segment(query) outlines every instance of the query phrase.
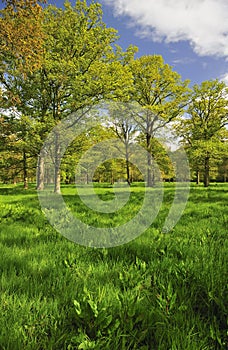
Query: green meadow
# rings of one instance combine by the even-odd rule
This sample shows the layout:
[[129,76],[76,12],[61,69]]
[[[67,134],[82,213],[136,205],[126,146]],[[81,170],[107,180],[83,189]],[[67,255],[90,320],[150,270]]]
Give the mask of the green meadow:
[[[228,278],[227,264],[228,242],[227,237],[228,215],[227,210],[228,184],[213,184],[208,188],[192,185],[188,201],[182,216],[174,228],[168,233],[162,233],[162,228],[174,196],[174,184],[165,184],[164,199],[158,215],[152,225],[139,237],[129,243],[114,248],[93,248],[81,246],[70,241],[54,230],[41,210],[34,185],[26,191],[19,185],[0,185],[0,267],[1,271],[0,316],[0,350],[52,350],[94,349],[101,350],[226,350],[228,346]],[[69,185],[62,188],[63,197],[69,208],[81,219],[91,225],[114,225],[125,222],[139,210],[143,197],[144,186],[134,185],[128,203],[118,213],[103,214],[95,212],[85,207],[76,193],[75,187]],[[112,199],[114,195],[112,186],[96,185],[96,192],[103,201]]]

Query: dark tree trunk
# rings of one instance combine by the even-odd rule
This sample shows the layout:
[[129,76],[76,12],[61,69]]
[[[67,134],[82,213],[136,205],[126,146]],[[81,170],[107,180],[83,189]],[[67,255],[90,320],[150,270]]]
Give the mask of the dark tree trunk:
[[204,166],[204,187],[208,187],[209,185],[209,169],[210,171],[209,162],[210,158],[208,155],[205,159]]
[[129,146],[125,145],[125,150],[126,166],[127,182],[129,186],[131,185],[130,170],[129,154],[128,147]]
[[60,165],[61,161],[60,156],[60,140],[58,131],[56,131],[55,134],[55,153],[54,157],[55,161],[55,166],[54,183],[54,192],[59,194],[61,193],[60,186],[61,179],[60,170]]
[[152,173],[152,163],[151,146],[151,135],[149,134],[146,135],[147,149],[147,186],[149,187],[153,187],[154,185],[154,177]]
[[27,169],[28,171],[27,166],[27,156],[25,151],[23,151],[23,175],[24,189],[28,189],[28,176]]
[[41,152],[39,156],[38,157],[37,174],[37,190],[38,190],[42,191],[44,188],[44,156],[42,152]]
[[89,184],[89,171],[90,170],[86,169],[86,184]]
[[[60,189],[61,185],[61,176],[60,172],[61,156],[61,142],[60,135],[61,137],[61,132],[57,129],[54,133],[54,192],[58,194],[62,193]],[[54,84],[53,89],[53,117],[57,125],[60,120],[61,120],[60,111],[60,105],[59,100],[60,102],[59,96],[60,86],[55,86]]]
[[198,169],[196,171],[196,184],[199,185],[200,181],[200,173]]
[[129,160],[127,158],[126,162],[126,166],[127,178],[127,182],[129,186],[131,185],[130,170],[129,164]]
[[114,185],[115,179],[114,178],[113,171],[111,169],[111,185]]
[[131,170],[130,177],[130,182],[133,183],[134,181],[133,172]]

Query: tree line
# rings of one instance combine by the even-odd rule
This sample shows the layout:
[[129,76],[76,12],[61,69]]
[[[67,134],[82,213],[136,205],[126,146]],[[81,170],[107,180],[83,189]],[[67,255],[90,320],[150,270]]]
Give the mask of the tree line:
[[[157,139],[156,135],[167,127],[171,125],[188,156],[191,172],[191,179],[197,182],[203,181],[205,187],[209,186],[210,179],[227,181],[228,160],[227,154],[228,89],[224,82],[217,80],[206,81],[190,88],[190,80],[183,81],[180,75],[158,55],[143,56],[136,58],[137,47],[131,45],[124,51],[116,43],[119,35],[115,29],[107,27],[102,18],[102,6],[95,1],[88,5],[85,0],[77,0],[74,6],[68,0],[64,4],[64,8],[38,3],[34,0],[8,0],[0,14],[0,182],[24,181],[24,188],[28,188],[28,181],[37,181],[37,189],[42,190],[51,177],[55,185],[55,191],[60,193],[60,181],[69,183],[74,181],[76,165],[80,163],[79,173],[81,181],[113,182],[123,180],[130,183],[143,180],[141,172],[134,164],[134,154],[132,145],[137,144],[146,149],[147,159],[147,184],[152,187],[156,180],[154,161],[159,165],[161,179],[168,181],[175,181],[175,170],[168,154],[172,151],[174,159],[178,156],[178,150],[171,150]],[[42,145],[53,128],[67,118],[76,127],[87,118],[93,119],[96,123],[76,137],[61,160],[62,135],[56,131],[51,149],[54,173],[50,175]],[[81,156],[96,143],[114,138],[119,139],[123,146],[121,159],[109,159],[98,166],[91,180],[89,177],[89,169],[100,152],[93,151],[84,162],[79,163]],[[108,114],[98,118],[92,111],[94,107],[99,106],[104,101],[110,101]]]

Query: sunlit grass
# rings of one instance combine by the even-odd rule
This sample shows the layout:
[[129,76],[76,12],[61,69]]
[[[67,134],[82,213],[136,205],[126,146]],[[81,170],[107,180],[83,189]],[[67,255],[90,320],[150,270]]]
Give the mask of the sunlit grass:
[[[187,206],[180,220],[170,233],[165,234],[161,232],[165,218],[172,203],[173,195],[173,184],[167,184],[165,188],[164,201],[158,216],[150,228],[135,240],[122,246],[108,249],[94,249],[77,245],[64,238],[51,227],[40,208],[34,187],[26,192],[21,187],[0,186],[0,268],[1,272],[0,315],[0,349],[32,349],[61,349],[166,350],[217,350],[227,348],[227,311],[228,307],[227,284],[227,254],[228,250],[227,237],[227,185],[215,184],[208,189],[192,186]],[[128,210],[131,218],[140,207],[143,196],[143,186],[134,186],[129,203],[118,213],[103,215],[86,208],[78,197],[74,186],[66,186],[62,190],[66,203],[79,217],[85,212],[84,218],[90,224],[103,220],[103,225],[115,224],[126,221]],[[97,186],[96,191],[103,201],[113,199],[113,188]]]

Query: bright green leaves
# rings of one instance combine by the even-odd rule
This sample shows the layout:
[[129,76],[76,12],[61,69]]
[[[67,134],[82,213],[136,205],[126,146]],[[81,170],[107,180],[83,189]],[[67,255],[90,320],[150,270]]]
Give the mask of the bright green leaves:
[[218,162],[224,154],[227,148],[226,135],[225,137],[226,131],[225,127],[228,123],[228,89],[224,83],[217,80],[206,81],[199,85],[195,85],[192,92],[191,101],[188,107],[189,118],[181,121],[182,136],[186,143],[195,169],[201,169],[204,174],[204,185],[209,186],[209,171],[210,167]]
[[61,103],[63,99],[65,104],[66,100],[71,101],[69,106],[72,111],[84,105],[91,104],[92,99],[97,97],[104,96],[105,92],[113,89],[112,80],[110,77],[112,73],[117,71],[117,67],[109,60],[109,56],[112,51],[111,45],[117,38],[115,29],[107,28],[102,21],[102,13],[100,5],[94,3],[89,6],[83,1],[77,1],[74,8],[69,2],[65,2],[65,9],[60,9],[50,5],[45,11],[45,16],[44,29],[47,34],[47,39],[45,43],[46,49],[46,53],[44,67],[46,74],[46,78],[56,91]]
[[216,135],[228,122],[228,115],[227,111],[228,103],[227,97],[228,91],[224,83],[223,83],[216,80],[212,81],[207,81],[203,82],[200,86],[196,85],[193,88],[192,100],[189,106],[188,112],[191,116],[192,127],[193,135],[195,139],[203,139],[208,140],[212,137]]
[[164,63],[162,56],[155,55],[153,56],[144,56],[132,62],[131,67],[134,79],[134,90],[133,97],[140,105],[149,109],[156,115],[160,115],[164,118],[174,118],[186,103],[186,96],[188,81],[182,82],[179,74],[173,71],[169,65]]
[[167,64],[165,64],[162,57],[158,55],[151,56],[143,56],[131,62],[130,66],[132,71],[133,79],[133,88],[131,94],[131,98],[141,106],[144,112],[137,113],[133,116],[146,141],[146,149],[148,153],[147,161],[148,173],[148,186],[153,186],[154,184],[153,164],[152,156],[155,152],[153,150],[153,140],[157,131],[161,130],[163,131],[165,126],[174,120],[183,113],[185,105],[187,104],[188,98],[188,81],[182,82],[179,74],[173,71],[171,67]]

